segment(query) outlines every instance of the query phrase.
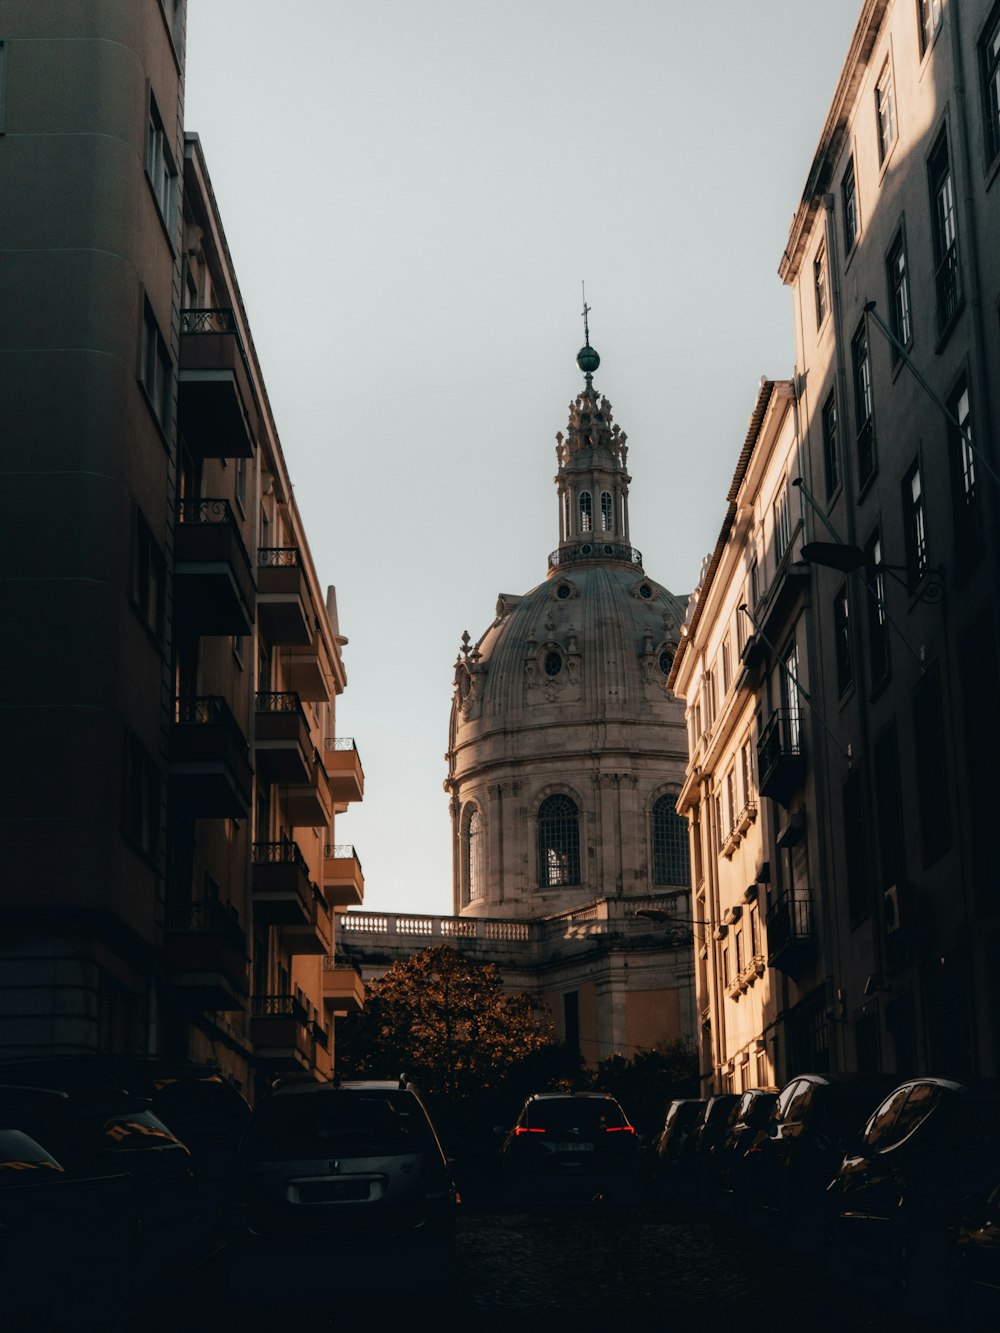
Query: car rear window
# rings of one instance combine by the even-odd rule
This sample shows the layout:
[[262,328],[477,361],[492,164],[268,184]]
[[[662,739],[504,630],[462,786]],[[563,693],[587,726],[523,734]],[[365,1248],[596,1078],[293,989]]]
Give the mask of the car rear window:
[[426,1151],[434,1142],[422,1111],[412,1097],[390,1093],[358,1093],[341,1090],[315,1094],[273,1098],[257,1105],[249,1121],[240,1154],[254,1159],[291,1160],[331,1156],[369,1156]]
[[556,1132],[561,1131],[592,1132],[609,1128],[622,1128],[627,1122],[619,1105],[611,1099],[566,1099],[532,1103],[527,1110],[525,1123],[530,1127]]

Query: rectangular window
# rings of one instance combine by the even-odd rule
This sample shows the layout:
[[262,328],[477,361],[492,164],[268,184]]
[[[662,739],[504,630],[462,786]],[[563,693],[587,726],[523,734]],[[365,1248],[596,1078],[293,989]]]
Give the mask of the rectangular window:
[[751,607],[755,608],[760,598],[760,589],[759,566],[756,555],[751,562],[749,574],[750,594],[750,599]]
[[790,538],[790,529],[787,490],[783,488],[773,505],[774,537],[775,563],[780,563],[788,547]]
[[883,551],[880,531],[876,530],[865,546],[866,568],[868,572],[868,623],[870,684],[873,689],[884,679],[888,671],[888,624],[886,610],[886,596],[885,573],[881,567],[883,562]]
[[913,732],[916,748],[916,766],[918,813],[924,864],[928,865],[942,855],[951,844],[951,828],[946,750],[940,683],[937,671],[931,668],[922,678],[913,695]]
[[[891,324],[892,332],[899,343],[906,347],[911,343],[912,333],[909,286],[903,233],[900,231],[896,236],[888,253],[886,264]],[[899,359],[899,351],[893,347],[893,364]]]
[[742,931],[740,927],[734,928],[734,955],[735,973],[737,978],[741,975],[744,969],[744,965]]
[[748,738],[741,748],[741,775],[742,797],[744,806],[748,805],[753,799],[752,752],[751,742]]
[[826,499],[830,499],[837,489],[840,481],[839,471],[838,421],[835,391],[831,391],[822,409],[822,430],[826,491]]
[[939,331],[943,331],[958,311],[961,301],[961,291],[957,247],[957,221],[954,186],[950,163],[947,135],[942,132],[930,156],[928,169],[932,212],[935,279]]
[[738,807],[736,793],[736,786],[735,769],[730,767],[725,780],[726,804],[726,826],[727,832],[732,830],[735,826],[738,813]]
[[163,638],[166,576],[166,563],[149,527],[141,513],[136,509],[136,522],[133,537],[131,598],[133,605],[148,628],[159,641]]
[[234,492],[236,500],[241,511],[245,516],[246,510],[247,488],[247,458],[238,456],[236,463]]
[[[980,65],[984,107],[985,135],[987,162],[991,162],[1000,152],[1000,5],[994,12],[992,21],[980,45]],[[2,100],[0,100],[0,116],[2,116]]]
[[887,59],[877,82],[875,92],[879,154],[880,162],[885,161],[896,139],[896,116],[891,65]]
[[849,253],[855,245],[859,231],[860,223],[854,162],[852,157],[848,162],[842,182],[841,187],[845,252]]
[[172,369],[169,355],[148,300],[143,307],[140,378],[148,400],[158,422],[164,430],[168,429],[172,391]]
[[163,125],[155,100],[150,92],[146,150],[146,172],[160,211],[169,233],[173,236],[174,222],[174,207],[176,200],[177,172]]
[[817,329],[823,324],[829,307],[827,283],[827,271],[825,245],[821,244],[815,258],[813,267]]
[[921,49],[922,55],[929,48],[940,26],[942,13],[942,0],[918,0],[918,9],[921,39]]
[[721,679],[722,695],[724,698],[730,687],[731,681],[731,650],[729,637],[727,636],[722,645],[720,657],[721,657]]
[[781,693],[782,705],[786,715],[785,740],[790,753],[798,753],[800,749],[800,713],[798,681],[798,659],[797,646],[793,640],[785,652],[781,677]]
[[948,409],[957,424],[949,423],[949,452],[951,473],[956,552],[960,564],[967,564],[975,555],[978,549],[980,524],[975,455],[973,451],[972,423],[968,384],[964,377],[947,401]]
[[908,579],[910,588],[915,588],[927,571],[928,561],[925,508],[920,467],[915,462],[902,482],[902,498]]
[[160,826],[160,774],[154,762],[134,734],[128,730],[125,741],[123,784],[123,832],[139,851],[148,857],[154,856],[157,850]]
[[866,322],[862,320],[852,341],[852,362],[857,434],[857,461],[859,485],[863,488],[875,470],[875,440],[873,410],[873,389],[869,342]]
[[833,621],[838,691],[841,697],[851,684],[853,676],[849,620],[849,609],[846,585],[841,587],[834,599],[833,608]]

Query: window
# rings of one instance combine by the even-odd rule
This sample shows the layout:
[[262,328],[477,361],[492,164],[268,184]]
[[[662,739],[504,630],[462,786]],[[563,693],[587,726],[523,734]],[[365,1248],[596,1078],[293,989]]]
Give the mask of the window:
[[865,546],[866,568],[870,571],[868,587],[868,620],[870,685],[874,688],[885,678],[888,670],[888,626],[886,610],[886,591],[884,570],[880,568],[883,561],[881,534],[877,529]]
[[6,45],[4,41],[0,41],[0,134],[4,133],[5,129],[6,74]]
[[690,885],[690,872],[688,830],[686,819],[676,812],[676,796],[665,795],[657,798],[652,811],[652,827],[654,883],[658,885]]
[[[909,285],[903,232],[899,231],[894,239],[886,260],[886,267],[889,297],[891,328],[896,340],[904,346],[909,346],[912,336]],[[899,358],[899,351],[894,346],[892,352],[894,365]]]
[[853,677],[850,636],[848,596],[846,585],[841,587],[834,599],[833,608],[833,621],[838,692],[842,696],[851,684]]
[[[1000,152],[1000,6],[994,12],[992,22],[980,44],[980,61],[984,106],[985,134],[987,161],[992,161]],[[0,66],[0,77],[2,77],[2,66]]]
[[800,713],[798,679],[798,660],[797,645],[793,641],[786,650],[783,660],[783,669],[781,673],[781,693],[782,705],[786,715],[786,723],[785,742],[790,753],[798,753],[800,748]]
[[241,511],[245,516],[246,510],[247,486],[247,459],[239,456],[236,460],[234,491],[236,500]]
[[140,379],[150,405],[158,422],[165,430],[169,424],[172,383],[172,370],[169,354],[148,301],[143,306]]
[[128,730],[125,741],[123,784],[123,832],[130,842],[147,857],[153,857],[157,850],[160,827],[160,772],[134,733]]
[[913,695],[913,713],[919,822],[924,863],[928,865],[941,856],[951,844],[951,829],[945,736],[939,675],[935,669],[929,669],[921,679]]
[[743,805],[748,806],[753,799],[752,754],[752,744],[748,738],[742,746],[740,751],[741,785]]
[[885,161],[896,140],[896,116],[892,72],[890,63],[887,59],[876,85],[875,94],[879,156],[880,163]]
[[952,487],[956,550],[960,564],[967,564],[974,556],[978,548],[979,524],[975,455],[973,451],[971,412],[968,385],[964,377],[948,399],[947,406],[956,424],[949,422],[948,435]]
[[608,492],[604,490],[601,494],[601,530],[605,532],[609,532],[613,530],[612,504],[612,495]]
[[787,490],[783,488],[773,505],[774,535],[775,560],[776,564],[780,563],[789,545],[790,533]]
[[579,830],[579,814],[575,802],[567,796],[558,794],[546,798],[538,808],[538,865],[539,883],[544,887],[553,887],[580,883]]
[[742,974],[744,967],[743,951],[742,930],[738,925],[734,930],[733,937],[733,945],[735,972],[737,978]]
[[751,607],[755,607],[759,601],[760,597],[760,589],[759,566],[756,554],[751,561],[749,573],[750,599]]
[[827,269],[825,245],[821,244],[813,263],[817,329],[823,324],[829,308],[829,303],[827,281]]
[[484,893],[483,872],[484,838],[483,817],[478,807],[473,807],[468,813],[466,825],[465,854],[466,901],[470,903],[482,899]]
[[859,486],[863,487],[874,473],[875,465],[875,441],[873,411],[873,389],[869,342],[866,322],[862,320],[852,341],[852,362],[857,434],[857,461]]
[[177,172],[155,100],[150,93],[146,151],[146,171],[161,214],[172,235],[174,225],[173,212],[176,195]]
[[935,277],[939,331],[943,331],[957,313],[961,300],[961,292],[957,248],[957,224],[953,178],[950,167],[949,148],[946,133],[942,132],[929,158],[929,177],[932,212]]
[[845,251],[849,253],[855,245],[860,227],[855,171],[853,157],[848,162],[841,186]]
[[547,676],[552,677],[556,677],[561,673],[563,665],[563,660],[561,654],[556,650],[551,650],[545,654],[543,661],[543,668]]
[[728,635],[723,642],[720,653],[721,681],[721,692],[723,699],[731,686],[731,651],[730,640]]
[[756,903],[750,903],[747,914],[747,927],[749,958],[751,962],[760,955],[758,916]]
[[725,778],[725,826],[728,831],[732,831],[735,827],[738,810],[736,795],[736,784],[735,767],[730,767]]
[[836,397],[835,392],[831,391],[822,409],[822,434],[823,442],[826,496],[829,501],[839,486],[839,472],[838,423]]
[[590,492],[584,491],[580,493],[579,501],[580,523],[580,531],[584,533],[588,533],[592,531],[593,527],[592,504],[592,498]]
[[918,9],[921,38],[921,50],[924,54],[932,43],[940,26],[942,13],[942,0],[918,0]]
[[927,571],[928,566],[925,509],[920,468],[918,463],[913,463],[902,484],[902,497],[908,578],[911,589],[915,587]]
[[158,640],[163,638],[166,576],[166,567],[164,558],[143,515],[136,509],[136,520],[133,538],[131,598],[133,605],[147,627]]

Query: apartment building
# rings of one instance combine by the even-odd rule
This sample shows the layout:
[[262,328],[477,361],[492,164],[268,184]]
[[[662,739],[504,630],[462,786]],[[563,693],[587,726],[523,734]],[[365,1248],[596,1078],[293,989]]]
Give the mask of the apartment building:
[[246,1093],[276,1077],[325,1078],[332,1070],[333,1016],[358,1000],[332,964],[336,912],[361,901],[363,880],[357,855],[334,840],[335,816],[361,797],[364,779],[354,743],[336,737],[335,700],[346,684],[334,589],[322,590],[296,504],[200,142],[183,131],[184,3],[99,0],[91,6],[8,4],[0,37],[4,116],[0,144],[0,227],[8,249],[0,277],[4,516],[14,555],[0,578],[4,623],[13,629],[3,671],[5,864],[0,883],[0,1054],[101,1051],[213,1058]]
[[[1000,737],[996,612],[1000,479],[996,440],[1000,399],[1000,5],[983,0],[865,0],[778,270],[793,297],[798,466],[784,469],[790,508],[772,509],[778,567],[746,590],[749,626],[738,690],[756,709],[756,779],[769,882],[764,892],[764,959],[775,975],[776,1011],[768,1047],[778,1081],[805,1067],[995,1075],[1000,1057],[994,961],[1000,936],[1000,907],[992,851],[992,768]],[[697,653],[712,653],[714,617],[703,617],[673,675],[692,706]],[[707,991],[714,1034],[727,1031],[726,1005]],[[759,539],[731,528],[751,572]],[[723,1087],[727,1062],[716,1058],[709,1076]],[[721,608],[726,589],[701,592]],[[695,815],[693,768],[685,790]]]

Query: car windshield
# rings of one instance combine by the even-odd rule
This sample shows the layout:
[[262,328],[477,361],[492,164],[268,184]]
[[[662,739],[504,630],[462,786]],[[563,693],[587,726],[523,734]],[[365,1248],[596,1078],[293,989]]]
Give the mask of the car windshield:
[[628,1123],[619,1105],[610,1099],[571,1099],[567,1098],[533,1102],[526,1110],[525,1123],[528,1127],[553,1132],[594,1133],[602,1130],[622,1128]]
[[431,1147],[433,1141],[425,1118],[413,1097],[385,1092],[364,1093],[333,1091],[326,1093],[283,1097],[277,1096],[258,1105],[251,1116],[240,1153],[245,1157],[274,1160],[302,1160],[333,1155],[360,1156],[423,1152]]

